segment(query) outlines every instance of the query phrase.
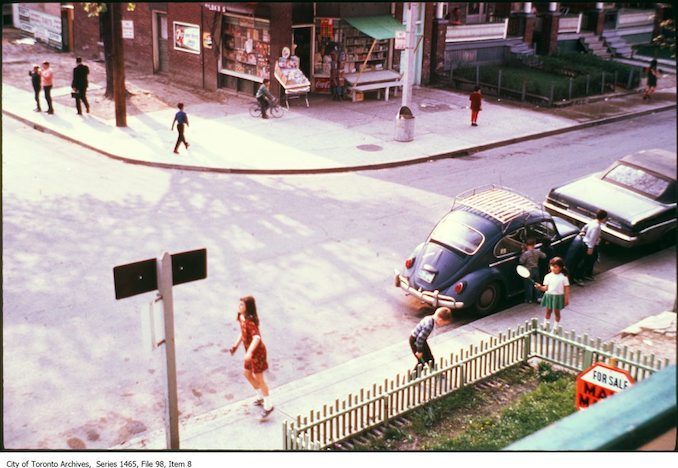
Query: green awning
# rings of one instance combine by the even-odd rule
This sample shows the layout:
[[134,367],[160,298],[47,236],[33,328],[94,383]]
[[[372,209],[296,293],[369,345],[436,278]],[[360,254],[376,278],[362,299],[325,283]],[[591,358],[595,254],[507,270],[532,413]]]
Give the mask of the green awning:
[[396,31],[405,31],[405,26],[390,16],[385,15],[383,16],[357,17],[343,18],[345,20],[352,26],[367,35],[378,40],[395,38]]

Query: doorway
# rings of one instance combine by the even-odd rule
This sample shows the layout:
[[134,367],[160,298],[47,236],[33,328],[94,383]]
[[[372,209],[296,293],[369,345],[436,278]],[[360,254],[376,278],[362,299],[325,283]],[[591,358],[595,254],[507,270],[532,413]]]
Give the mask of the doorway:
[[475,24],[482,23],[486,22],[486,11],[487,5],[483,2],[468,2],[467,7],[466,24]]
[[153,14],[153,65],[154,73],[166,73],[168,70],[168,32],[167,13],[154,11]]
[[299,68],[309,80],[311,76],[312,52],[313,25],[301,25],[299,26],[293,26],[293,35],[292,39],[293,43],[293,54],[299,57]]

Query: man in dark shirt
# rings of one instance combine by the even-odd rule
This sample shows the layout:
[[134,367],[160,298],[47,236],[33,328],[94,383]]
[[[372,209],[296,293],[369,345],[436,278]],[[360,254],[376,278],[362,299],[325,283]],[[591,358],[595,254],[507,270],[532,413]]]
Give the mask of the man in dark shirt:
[[76,61],[77,65],[73,70],[73,78],[71,86],[76,102],[77,115],[82,115],[81,101],[85,104],[86,110],[89,114],[90,108],[86,95],[88,84],[88,80],[89,68],[82,63],[82,58],[77,56]]
[[177,124],[178,138],[174,150],[174,154],[179,154],[178,150],[180,143],[184,143],[186,149],[188,149],[190,145],[186,140],[184,134],[184,126],[189,126],[187,114],[183,111],[184,107],[184,103],[178,103],[178,107],[179,111],[175,115],[171,128],[173,131],[175,123]]
[[37,107],[34,111],[41,112],[40,100],[41,82],[41,72],[40,68],[37,64],[34,65],[32,70],[29,71],[29,76],[31,76],[32,86],[34,90],[34,95]]

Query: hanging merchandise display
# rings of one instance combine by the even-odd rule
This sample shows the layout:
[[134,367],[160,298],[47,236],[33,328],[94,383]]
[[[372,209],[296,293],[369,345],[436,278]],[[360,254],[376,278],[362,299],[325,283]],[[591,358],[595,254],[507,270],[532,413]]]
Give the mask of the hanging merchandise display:
[[276,63],[274,75],[279,83],[280,83],[284,93],[285,104],[289,110],[289,99],[304,97],[307,108],[309,105],[307,94],[310,90],[311,83],[299,68],[299,57],[291,55],[289,47],[284,47],[282,51],[282,55]]
[[248,17],[232,16],[224,15],[223,31],[222,64],[221,73],[260,82],[265,78],[269,78],[270,74],[269,62],[270,46],[270,21]]

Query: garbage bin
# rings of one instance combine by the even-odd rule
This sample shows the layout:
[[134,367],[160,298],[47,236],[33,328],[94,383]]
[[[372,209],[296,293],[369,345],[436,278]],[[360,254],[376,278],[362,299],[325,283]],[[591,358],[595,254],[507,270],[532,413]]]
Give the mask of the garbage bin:
[[414,116],[408,106],[402,106],[399,111],[396,117],[395,138],[396,141],[405,142],[409,142],[413,140],[414,136]]

